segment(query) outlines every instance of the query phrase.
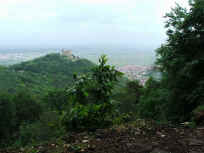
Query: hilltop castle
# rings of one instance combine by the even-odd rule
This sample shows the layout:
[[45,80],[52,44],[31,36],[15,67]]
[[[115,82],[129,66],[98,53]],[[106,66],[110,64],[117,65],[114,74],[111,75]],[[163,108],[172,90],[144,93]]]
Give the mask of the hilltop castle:
[[65,56],[69,59],[76,61],[76,60],[81,59],[77,56],[73,55],[71,50],[66,50],[62,49],[61,51],[61,55]]

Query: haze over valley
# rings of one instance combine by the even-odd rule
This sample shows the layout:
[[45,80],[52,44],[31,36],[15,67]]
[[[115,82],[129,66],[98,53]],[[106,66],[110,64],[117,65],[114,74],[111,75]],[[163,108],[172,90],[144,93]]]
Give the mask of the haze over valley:
[[88,59],[93,62],[96,63],[98,62],[98,57],[102,55],[102,54],[106,54],[107,55],[109,59],[109,63],[118,66],[133,65],[148,66],[153,65],[155,59],[155,55],[154,51],[143,51],[135,48],[121,47],[93,47],[89,46],[91,47],[80,47],[60,48],[36,49],[0,49],[0,65],[9,65],[17,63],[24,61],[26,61],[39,57],[43,56],[50,53],[59,53],[64,49],[71,50],[73,54],[80,57],[80,58],[84,58]]

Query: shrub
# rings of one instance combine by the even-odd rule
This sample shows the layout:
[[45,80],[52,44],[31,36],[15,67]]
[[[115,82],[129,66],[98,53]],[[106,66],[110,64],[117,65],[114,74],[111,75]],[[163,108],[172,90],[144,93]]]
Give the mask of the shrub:
[[59,90],[55,90],[48,92],[48,94],[44,97],[43,102],[46,104],[47,108],[45,109],[49,109],[48,108],[52,111],[59,111],[57,112],[62,113],[62,111],[64,111],[69,103],[68,102],[68,95],[66,91],[67,90],[61,90],[57,89]]
[[140,98],[142,95],[143,88],[136,79],[135,81],[131,81],[127,82],[126,86],[120,90],[117,94],[114,95],[114,99],[119,102],[119,109],[120,113],[124,113],[127,114],[131,112],[132,113],[136,113],[137,109],[137,105],[139,102]]
[[80,105],[76,105],[66,116],[64,123],[66,126],[67,130],[82,130],[80,131],[87,130],[94,130],[98,128],[102,128],[106,127],[111,124],[111,119],[108,114],[105,113],[104,110],[105,105],[99,104],[94,104],[82,105],[78,104]]
[[39,119],[41,112],[41,106],[34,97],[33,97],[28,93],[25,91],[21,91],[14,95],[14,96],[12,100],[15,102],[16,108],[16,118],[18,125],[18,126],[22,124],[20,123],[26,122],[30,123],[38,119]]
[[64,129],[61,124],[61,116],[56,112],[46,112],[41,115],[40,120],[29,124],[27,123],[23,123],[20,127],[19,137],[19,141],[20,145],[25,145],[33,143],[45,142],[58,137],[62,136],[64,133]]
[[137,106],[138,110],[138,115],[143,118],[149,119],[160,120],[166,120],[167,118],[166,113],[167,109],[166,106],[168,102],[168,91],[164,88],[161,87],[160,82],[153,80],[155,79],[150,78],[146,83],[143,91],[143,95],[141,96],[140,101]]
[[122,73],[118,72],[115,68],[111,66],[106,64],[107,60],[106,56],[102,56],[99,60],[99,65],[92,70],[91,74],[87,75],[79,76],[74,75],[75,81],[75,86],[68,91],[70,96],[69,97],[70,103],[71,101],[73,105],[73,109],[69,110],[65,113],[64,120],[64,124],[67,130],[83,130],[101,128],[107,126],[111,123],[110,121],[114,115],[115,111],[113,103],[111,99],[113,92],[114,87]]

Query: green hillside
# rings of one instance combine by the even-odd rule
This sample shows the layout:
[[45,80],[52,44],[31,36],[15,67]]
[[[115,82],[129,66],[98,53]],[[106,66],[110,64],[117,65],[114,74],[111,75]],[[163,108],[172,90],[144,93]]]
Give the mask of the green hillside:
[[3,91],[7,90],[10,92],[15,92],[15,90],[20,89],[24,89],[29,90],[35,93],[40,93],[40,92],[55,88],[63,88],[72,84],[73,78],[72,78],[74,73],[80,74],[81,73],[86,73],[90,71],[90,69],[94,67],[93,63],[85,59],[80,59],[76,61],[72,61],[72,60],[66,57],[59,54],[50,54],[43,57],[42,57],[29,61],[7,67],[0,66],[0,90],[4,90]]

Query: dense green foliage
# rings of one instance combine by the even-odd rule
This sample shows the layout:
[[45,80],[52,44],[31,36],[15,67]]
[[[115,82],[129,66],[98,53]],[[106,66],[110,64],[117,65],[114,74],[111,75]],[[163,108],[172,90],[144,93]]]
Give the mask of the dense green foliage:
[[[71,87],[55,89],[48,88],[45,94],[41,90],[40,97],[33,92],[34,91],[29,92],[29,88],[15,89],[16,90],[15,94],[4,94],[0,95],[1,130],[0,145],[5,146],[14,143],[15,146],[22,146],[31,143],[38,143],[48,141],[63,135],[65,131],[76,130],[94,130],[98,128],[106,127],[114,123],[114,118],[117,114],[117,120],[120,120],[116,107],[113,100],[113,95],[115,91],[115,87],[122,88],[125,79],[121,79],[122,73],[118,72],[114,67],[106,64],[107,60],[106,56],[102,56],[99,61],[99,65],[95,66],[91,63],[86,63],[77,62],[78,66],[70,68],[75,70],[74,72],[81,72],[76,75],[74,75]],[[55,70],[48,67],[42,68],[42,70],[38,70],[39,62],[43,65],[43,61],[51,63],[59,64],[56,60],[56,58],[65,58],[55,54],[53,55],[49,55],[35,60],[12,66],[8,68],[1,68],[10,71],[19,72],[24,74],[35,73],[39,75],[48,75],[55,74]],[[73,74],[72,69],[71,72],[64,71],[68,79],[66,84],[69,84],[69,75]],[[86,73],[88,66],[93,67],[90,71],[90,73]],[[71,61],[64,61],[68,59],[63,59],[64,62],[70,64],[74,63]],[[122,80],[122,84],[118,84],[119,80]],[[62,68],[58,73],[63,73]],[[51,56],[53,61],[49,61]],[[84,69],[80,68],[84,65]],[[80,74],[83,70],[84,74]],[[39,78],[35,78],[37,82]],[[7,118],[3,118],[5,114]],[[66,65],[61,63],[61,66]],[[17,78],[18,74],[16,74]]]
[[114,94],[113,98],[117,101],[119,102],[119,109],[121,113],[136,113],[137,109],[137,105],[139,102],[141,96],[142,96],[143,91],[143,87],[144,86],[140,85],[139,81],[135,80],[136,81],[129,81],[127,82],[125,87],[121,88],[120,89],[120,90]]
[[152,78],[150,78],[146,83],[144,88],[143,89],[142,95],[137,106],[137,111],[139,116],[148,119],[159,120],[166,121],[166,112],[168,111],[168,107],[166,107],[166,105],[168,102],[169,97],[168,93],[169,94],[168,90],[164,88],[160,82],[155,80]]
[[0,67],[0,92],[1,90],[5,91],[6,90],[10,92],[14,92],[19,90],[21,89],[25,89],[31,91],[32,93],[39,94],[45,93],[49,90],[52,90],[56,88],[63,88],[68,87],[72,84],[73,80],[73,74],[76,73],[80,74],[89,72],[91,68],[92,68],[96,65],[91,62],[85,59],[81,59],[74,61],[73,61],[65,56],[63,56],[59,54],[50,54],[43,57],[38,58],[33,60],[10,66],[11,67]]
[[2,140],[3,140],[11,136],[11,132],[12,133],[14,132],[14,128],[16,124],[15,115],[16,110],[15,106],[13,102],[9,96],[10,95],[5,94],[1,94],[0,97],[0,126],[1,124],[0,129],[0,141],[2,144]]
[[[29,61],[7,67],[0,66],[0,92],[1,90],[0,101],[0,117],[1,115],[0,123],[1,127],[0,132],[0,141],[2,145],[8,145],[17,139],[18,139],[17,144],[24,144],[41,139],[43,140],[47,138],[53,137],[54,133],[59,133],[59,126],[60,124],[58,120],[60,117],[60,115],[65,108],[69,107],[68,99],[65,88],[70,87],[73,83],[73,74],[78,73],[76,74],[88,73],[96,65],[85,59],[81,59],[74,61],[66,57],[59,54],[49,54],[49,55],[42,57]],[[5,94],[1,93],[3,92],[7,93]]]
[[5,94],[0,95],[0,139],[1,145],[7,145],[17,136],[18,132],[19,129],[22,124],[26,124],[31,123],[39,119],[41,114],[41,107],[37,100],[28,93],[24,92],[19,92],[13,95]]
[[57,112],[53,111],[46,111],[40,116],[39,120],[36,121],[28,124],[25,123],[21,124],[20,129],[19,127],[19,132],[15,145],[19,146],[23,146],[29,144],[40,144],[41,142],[45,142],[54,139],[56,139],[61,136],[65,134],[65,131],[62,125],[61,124],[62,118]]
[[181,120],[185,120],[189,119],[192,111],[204,101],[204,68],[203,70],[204,62],[204,21],[204,1],[199,0],[195,0],[190,3],[191,8],[189,11],[179,6],[173,9],[171,13],[165,14],[168,19],[166,25],[168,38],[167,43],[157,50],[158,57],[157,62],[161,69],[164,74],[164,82],[168,82],[165,88],[168,89],[169,94],[168,105],[169,110],[168,115],[174,117],[168,119]]
[[[204,46],[204,1],[198,0],[194,0],[190,2],[190,9],[188,10],[183,8],[178,5],[171,12],[166,14],[167,21],[166,24],[168,38],[165,44],[156,50],[157,54],[157,59],[155,67],[160,70],[161,77],[151,78],[147,81],[144,87],[141,87],[136,84],[132,87],[128,86],[119,93],[117,99],[122,107],[120,108],[122,112],[134,112],[137,117],[141,118],[158,120],[158,121],[182,122],[197,118],[199,119],[204,116],[202,108],[204,100]],[[133,89],[135,90],[128,90]]]
[[37,102],[37,100],[25,91],[20,91],[22,92],[18,92],[13,98],[12,101],[15,102],[16,114],[17,126],[23,123],[28,122],[32,122],[39,119],[40,118],[41,108],[39,102]]
[[64,109],[67,109],[65,108],[69,107],[70,103],[68,101],[69,96],[65,89],[64,90],[60,89],[54,89],[56,90],[49,91],[47,95],[45,95],[43,99],[45,107],[48,109],[50,109],[52,111],[56,111],[60,113],[62,113]]
[[122,73],[118,72],[115,68],[110,66],[106,64],[107,60],[106,56],[102,56],[99,60],[99,66],[95,67],[90,75],[84,75],[79,77],[75,75],[75,86],[70,90],[68,92],[70,95],[71,102],[73,103],[72,109],[65,114],[64,122],[67,129],[70,130],[84,130],[88,129],[93,130],[97,128],[102,128],[107,126],[111,124],[113,115],[114,115],[115,111],[113,102],[111,98],[113,94],[114,87],[118,81],[122,74]]
[[158,67],[162,73],[162,79],[159,81],[149,80],[145,86],[143,95],[140,100],[140,104],[138,106],[139,117],[152,118],[158,120],[166,120],[176,122],[180,122],[189,120],[192,118],[193,110],[203,104],[204,100],[204,68],[203,70],[204,62],[204,16],[204,1],[198,0],[194,0],[190,2],[191,9],[189,10],[183,8],[178,5],[171,12],[166,14],[167,22],[166,21],[167,35],[168,37],[167,42],[157,49],[157,59],[156,63]]

